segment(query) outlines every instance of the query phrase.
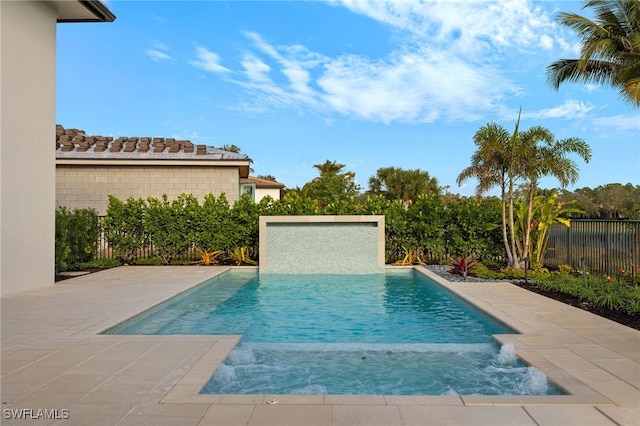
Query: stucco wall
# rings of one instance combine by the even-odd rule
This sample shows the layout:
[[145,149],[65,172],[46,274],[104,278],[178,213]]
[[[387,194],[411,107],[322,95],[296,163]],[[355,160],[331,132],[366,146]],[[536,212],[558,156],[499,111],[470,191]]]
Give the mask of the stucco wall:
[[276,188],[256,188],[256,192],[255,201],[258,202],[263,198],[268,195],[275,200],[279,200],[280,198],[280,189]]
[[261,216],[259,229],[260,249],[260,272],[275,274],[370,274],[379,273],[384,270],[385,232],[384,216]]
[[54,284],[55,160],[54,151],[55,117],[56,12],[51,4],[32,1],[0,1],[0,61],[2,65],[1,80],[0,133],[0,294],[4,296],[21,291]]
[[237,167],[170,166],[90,166],[58,165],[56,169],[56,205],[72,208],[95,208],[101,214],[105,214],[108,203],[108,196],[112,195],[124,201],[131,196],[145,199],[150,196],[161,198],[164,193],[172,200],[182,193],[191,193],[202,202],[205,195],[212,193],[218,197],[223,191],[231,204],[239,197],[239,172]]

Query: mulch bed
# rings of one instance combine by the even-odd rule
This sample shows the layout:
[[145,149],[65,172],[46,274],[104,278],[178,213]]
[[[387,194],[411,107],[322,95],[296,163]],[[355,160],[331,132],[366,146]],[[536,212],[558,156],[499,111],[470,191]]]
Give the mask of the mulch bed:
[[577,308],[582,309],[589,312],[611,320],[634,329],[640,330],[640,315],[629,315],[623,312],[615,311],[596,306],[584,301],[582,301],[575,297],[567,294],[553,291],[542,290],[533,285],[518,281],[512,283],[524,289],[534,292]]

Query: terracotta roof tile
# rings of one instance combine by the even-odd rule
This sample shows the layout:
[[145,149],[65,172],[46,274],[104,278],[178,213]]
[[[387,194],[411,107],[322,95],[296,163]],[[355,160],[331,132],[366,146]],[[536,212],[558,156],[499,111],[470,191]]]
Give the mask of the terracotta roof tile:
[[277,188],[281,189],[285,187],[285,185],[279,182],[276,182],[255,177],[249,176],[250,177],[240,179],[240,183],[255,183],[257,188]]
[[118,159],[135,159],[139,158],[150,159],[170,159],[175,158],[186,159],[190,158],[224,160],[249,160],[248,155],[235,153],[200,144],[196,145],[188,140],[178,140],[174,138],[148,137],[120,137],[116,138],[103,136],[87,136],[83,130],[72,128],[66,129],[60,125],[56,125],[56,152],[57,158],[78,158],[97,159],[101,158]]

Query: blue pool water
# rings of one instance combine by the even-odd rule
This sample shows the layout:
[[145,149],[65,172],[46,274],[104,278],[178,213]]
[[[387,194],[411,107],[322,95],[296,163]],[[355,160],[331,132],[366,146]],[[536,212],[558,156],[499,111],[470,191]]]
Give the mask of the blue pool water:
[[242,340],[203,389],[202,393],[235,393],[425,394],[561,394],[559,390],[548,384],[544,375],[519,361],[511,349],[499,348],[491,335],[513,333],[512,329],[490,317],[415,271],[403,270],[374,275],[260,275],[252,270],[232,270],[109,330],[108,334],[242,334]]

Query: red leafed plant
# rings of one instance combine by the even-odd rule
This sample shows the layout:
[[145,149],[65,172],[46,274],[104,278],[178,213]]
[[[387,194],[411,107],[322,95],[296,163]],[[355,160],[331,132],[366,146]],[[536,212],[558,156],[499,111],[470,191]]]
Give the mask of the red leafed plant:
[[453,259],[455,258],[450,258],[450,261],[452,268],[448,271],[453,274],[460,275],[466,280],[467,274],[476,266],[476,261],[470,256],[464,257]]

